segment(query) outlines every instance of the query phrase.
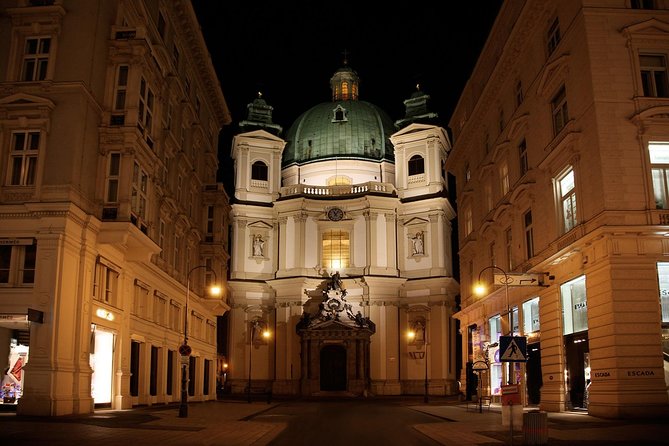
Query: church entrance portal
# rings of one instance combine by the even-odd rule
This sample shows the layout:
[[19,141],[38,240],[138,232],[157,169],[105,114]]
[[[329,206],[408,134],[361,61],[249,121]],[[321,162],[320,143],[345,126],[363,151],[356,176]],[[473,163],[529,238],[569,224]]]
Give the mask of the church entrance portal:
[[356,395],[363,395],[368,389],[370,378],[370,338],[375,332],[375,325],[369,318],[364,316],[358,311],[354,314],[352,305],[346,301],[346,290],[342,288],[342,283],[338,273],[334,273],[322,286],[313,299],[306,303],[303,314],[296,327],[297,332],[301,339],[301,394],[306,395],[315,395],[322,391],[329,392],[346,392]]
[[321,350],[320,357],[320,389],[323,391],[345,391],[347,383],[346,358],[346,351],[344,347],[340,345],[328,345]]

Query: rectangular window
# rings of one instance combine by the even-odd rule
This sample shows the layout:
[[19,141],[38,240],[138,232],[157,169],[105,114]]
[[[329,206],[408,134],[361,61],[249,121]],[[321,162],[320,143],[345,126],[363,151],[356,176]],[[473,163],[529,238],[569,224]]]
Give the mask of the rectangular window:
[[527,301],[522,304],[523,318],[523,333],[526,335],[534,332],[538,332],[540,328],[539,307],[539,297],[536,297]]
[[651,173],[653,186],[655,205],[656,209],[665,209],[669,208],[669,142],[649,142],[648,147],[651,166]]
[[631,0],[631,8],[636,9],[655,9],[655,0]]
[[520,143],[518,147],[519,156],[520,172],[521,177],[527,173],[529,169],[527,150],[526,140],[524,138]]
[[165,321],[167,305],[167,300],[161,297],[154,293],[153,319],[153,322],[159,325],[163,326],[165,325]]
[[641,77],[643,90],[643,95],[647,97],[669,97],[669,88],[667,76],[667,72],[666,59],[664,55],[656,55],[642,54],[639,56],[640,62]]
[[21,80],[26,81],[40,81],[46,79],[48,66],[51,41],[51,37],[32,37],[26,39],[25,44],[22,68]]
[[160,254],[159,254],[161,258],[165,259],[165,236],[166,226],[165,221],[161,219],[160,221],[159,228],[159,238],[158,242],[161,249]]
[[659,286],[659,295],[661,307],[663,328],[669,325],[669,262],[658,262],[657,266]]
[[576,226],[577,222],[577,206],[575,185],[574,172],[572,168],[569,168],[567,172],[558,179],[559,196],[561,203],[562,220],[563,228],[563,233],[568,232]]
[[524,225],[525,235],[526,253],[527,259],[531,259],[534,255],[533,236],[533,228],[532,213],[529,209],[524,215]]
[[9,185],[18,186],[31,186],[35,184],[40,142],[40,131],[20,131],[12,133],[12,141],[10,149],[9,176]]
[[469,236],[473,231],[473,217],[471,208],[467,208],[465,211],[465,223],[464,227],[465,231],[465,236]]
[[179,67],[180,53],[178,48],[176,44],[174,44],[173,47],[173,59],[174,65],[178,73],[179,70]]
[[563,317],[563,334],[566,335],[583,331],[588,329],[587,307],[586,284],[585,276],[581,276],[560,286]]
[[179,236],[175,234],[174,238],[173,255],[173,266],[177,272],[178,271],[180,270],[180,261],[179,256],[180,246],[181,240]]
[[128,80],[129,67],[126,65],[120,65],[117,70],[116,82],[115,86],[114,99],[114,111],[124,111],[126,106],[126,100]]
[[488,182],[487,182],[484,187],[485,198],[486,208],[486,212],[488,212],[492,210],[493,206],[493,198],[492,185]]
[[36,257],[37,247],[33,239],[21,239],[21,244],[7,245],[0,245],[0,284],[15,286],[33,285],[35,280]]
[[515,93],[516,105],[517,107],[521,105],[523,101],[524,98],[522,86],[522,81],[518,80],[515,85]]
[[110,153],[109,158],[106,182],[106,203],[118,203],[118,194],[120,175],[121,153]]
[[211,237],[211,241],[213,241],[214,223],[214,206],[207,206],[207,210],[206,231],[206,236]]
[[132,188],[131,205],[131,209],[136,221],[135,223],[139,226],[146,217],[147,199],[148,195],[147,191],[148,185],[148,174],[135,160],[133,167]]
[[206,258],[205,261],[205,287],[208,288],[214,283],[214,279],[212,265],[212,259],[210,258]]
[[496,266],[497,262],[496,263],[495,243],[496,242],[492,242],[489,246],[489,253],[490,265]]
[[113,306],[118,306],[118,284],[119,272],[114,269],[111,265],[106,262],[102,262],[98,261],[96,264],[96,271],[94,279],[93,298],[97,300]]
[[343,268],[348,268],[350,260],[350,243],[349,234],[347,231],[335,230],[330,230],[322,234],[322,265],[327,268],[337,271]]
[[565,127],[569,119],[568,114],[567,100],[566,95],[565,89],[563,86],[554,97],[551,102],[552,113],[554,132],[555,136]]
[[152,130],[154,109],[154,94],[152,90],[148,85],[143,76],[140,83],[140,94],[138,107],[138,119],[137,126],[142,133],[149,147],[153,148]]
[[175,301],[171,301],[170,304],[169,329],[182,333],[181,328],[183,323],[181,321],[181,309],[179,304]]
[[149,290],[144,286],[136,281],[134,287],[134,295],[133,306],[132,310],[133,314],[141,318],[147,318],[149,302]]
[[6,284],[10,283],[11,269],[11,265],[12,253],[13,247],[6,245],[0,245],[0,284]]
[[507,228],[505,232],[506,249],[508,270],[511,271],[514,269],[513,254],[513,245],[512,232],[511,228]]
[[561,39],[560,29],[559,24],[558,18],[556,18],[550,27],[547,33],[547,45],[548,55],[552,54],[558,45]]
[[510,187],[509,176],[509,172],[508,165],[505,160],[500,167],[499,170],[501,195],[504,196],[509,192]]
[[166,34],[166,21],[164,16],[161,11],[160,13],[159,11],[158,18],[157,29],[160,36],[163,40],[165,40]]

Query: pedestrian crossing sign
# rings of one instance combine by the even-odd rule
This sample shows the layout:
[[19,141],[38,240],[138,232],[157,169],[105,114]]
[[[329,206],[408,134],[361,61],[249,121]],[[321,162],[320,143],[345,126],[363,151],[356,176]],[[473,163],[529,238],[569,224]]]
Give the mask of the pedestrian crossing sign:
[[523,362],[527,361],[527,344],[526,337],[522,336],[501,336],[499,341],[500,349],[500,362]]

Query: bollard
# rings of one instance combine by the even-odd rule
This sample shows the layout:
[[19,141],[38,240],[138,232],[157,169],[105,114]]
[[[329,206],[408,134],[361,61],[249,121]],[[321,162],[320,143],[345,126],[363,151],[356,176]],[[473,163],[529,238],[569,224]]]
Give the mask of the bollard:
[[530,411],[523,414],[523,421],[524,443],[526,445],[546,445],[548,441],[547,413],[544,411],[533,410],[535,411]]

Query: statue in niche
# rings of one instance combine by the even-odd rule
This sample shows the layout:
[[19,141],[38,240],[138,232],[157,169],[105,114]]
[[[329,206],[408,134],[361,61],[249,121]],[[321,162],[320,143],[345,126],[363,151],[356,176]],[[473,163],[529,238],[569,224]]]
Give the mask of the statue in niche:
[[264,254],[264,246],[265,242],[260,234],[258,234],[253,236],[253,256],[258,257],[262,257]]
[[418,231],[413,237],[409,237],[412,242],[412,256],[419,255],[424,255],[424,235],[423,231]]

